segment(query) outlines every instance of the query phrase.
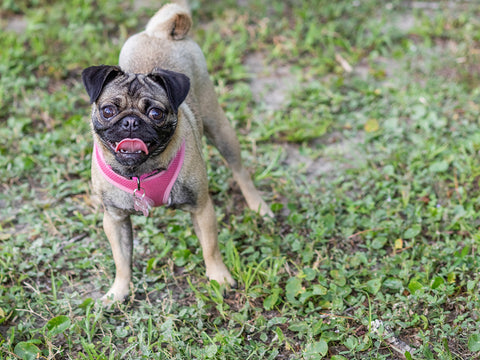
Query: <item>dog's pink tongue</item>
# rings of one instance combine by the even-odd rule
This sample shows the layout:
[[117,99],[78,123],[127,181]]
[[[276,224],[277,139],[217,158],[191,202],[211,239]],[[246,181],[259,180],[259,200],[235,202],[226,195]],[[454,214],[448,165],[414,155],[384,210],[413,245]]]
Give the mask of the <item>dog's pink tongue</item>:
[[132,138],[127,138],[122,140],[122,141],[118,143],[115,149],[116,152],[122,151],[131,153],[135,153],[141,151],[148,155],[148,149],[145,143],[141,140],[137,138],[131,139]]

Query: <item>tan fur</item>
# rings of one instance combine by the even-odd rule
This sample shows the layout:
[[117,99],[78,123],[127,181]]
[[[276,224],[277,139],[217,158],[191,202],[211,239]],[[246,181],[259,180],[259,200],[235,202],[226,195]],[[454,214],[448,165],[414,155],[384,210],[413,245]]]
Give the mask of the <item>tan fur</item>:
[[[169,163],[180,146],[182,139],[187,139],[185,161],[177,181],[188,184],[197,194],[196,206],[186,206],[182,209],[191,212],[194,228],[202,247],[208,278],[234,286],[235,282],[222,260],[217,242],[217,223],[212,201],[208,192],[208,182],[206,168],[203,158],[201,137],[204,133],[218,149],[229,165],[249,207],[263,215],[273,216],[269,208],[261,198],[241,160],[239,143],[235,133],[219,104],[211,81],[208,74],[205,59],[198,45],[187,36],[191,25],[191,19],[188,10],[176,4],[168,4],[161,8],[149,22],[144,32],[134,35],[126,41],[120,53],[119,64],[124,72],[138,74],[147,74],[157,67],[183,73],[189,77],[191,86],[187,98],[179,108],[177,129],[169,145],[160,156],[147,160],[142,166],[142,171],[147,172]],[[92,181],[95,192],[103,196],[104,203],[108,204],[105,210],[104,229],[111,245],[116,268],[116,275],[114,283],[103,299],[105,303],[121,300],[128,295],[131,273],[131,264],[133,243],[131,225],[129,215],[133,212],[132,196],[114,187],[101,176],[95,164],[92,164]],[[104,150],[106,162],[111,164],[116,160]],[[101,143],[95,133],[95,142]],[[114,96],[107,93],[101,97]]]

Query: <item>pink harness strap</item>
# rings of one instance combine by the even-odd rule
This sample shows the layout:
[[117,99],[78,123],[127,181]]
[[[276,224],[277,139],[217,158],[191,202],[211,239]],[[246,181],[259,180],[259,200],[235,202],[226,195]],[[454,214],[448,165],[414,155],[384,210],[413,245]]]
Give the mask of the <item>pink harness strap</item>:
[[94,142],[94,148],[93,157],[99,169],[108,182],[120,189],[125,191],[133,195],[139,191],[139,190],[144,192],[139,194],[154,206],[167,205],[171,190],[183,165],[185,154],[185,141],[183,141],[179,150],[165,171],[157,173],[142,174],[139,178],[135,177],[131,179],[126,178],[114,172],[110,166],[106,164],[102,153]]

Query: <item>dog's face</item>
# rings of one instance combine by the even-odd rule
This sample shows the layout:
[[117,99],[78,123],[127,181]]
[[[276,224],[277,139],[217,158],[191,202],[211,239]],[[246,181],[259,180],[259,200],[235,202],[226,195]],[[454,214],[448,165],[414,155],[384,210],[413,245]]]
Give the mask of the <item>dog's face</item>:
[[147,75],[124,73],[118,66],[92,66],[83,71],[82,78],[91,102],[94,104],[92,112],[92,128],[104,147],[114,155],[116,162],[114,169],[123,175],[134,176],[136,168],[149,159],[159,155],[165,150],[177,127],[177,114],[179,105],[183,102],[188,93],[190,85],[188,77],[179,73],[158,69]]

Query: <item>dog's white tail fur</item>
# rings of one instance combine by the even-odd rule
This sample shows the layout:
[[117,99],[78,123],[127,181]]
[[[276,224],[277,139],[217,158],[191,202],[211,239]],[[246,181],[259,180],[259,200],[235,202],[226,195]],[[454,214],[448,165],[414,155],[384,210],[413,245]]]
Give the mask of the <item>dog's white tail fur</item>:
[[175,4],[173,3],[164,5],[150,20],[147,25],[145,32],[150,36],[165,39],[181,40],[186,36],[192,25],[192,22],[189,10],[185,1],[177,1],[181,4]]

